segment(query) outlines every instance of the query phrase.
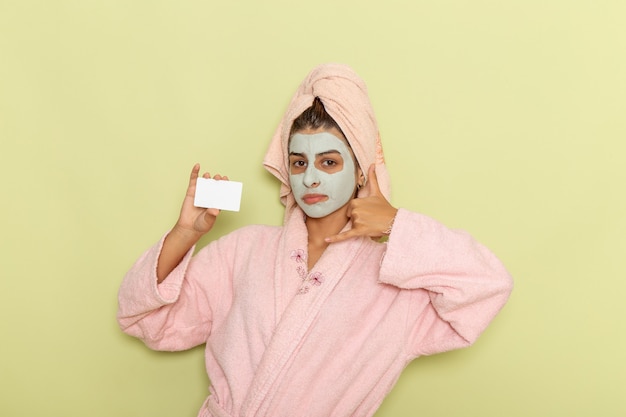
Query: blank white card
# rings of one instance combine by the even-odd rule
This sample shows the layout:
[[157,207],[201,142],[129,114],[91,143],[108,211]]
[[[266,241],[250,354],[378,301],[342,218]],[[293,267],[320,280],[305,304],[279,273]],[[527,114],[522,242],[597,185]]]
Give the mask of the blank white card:
[[214,208],[231,211],[239,211],[243,185],[241,182],[222,180],[217,180],[198,177],[196,184],[196,190],[194,198],[194,205],[198,207],[209,208]]

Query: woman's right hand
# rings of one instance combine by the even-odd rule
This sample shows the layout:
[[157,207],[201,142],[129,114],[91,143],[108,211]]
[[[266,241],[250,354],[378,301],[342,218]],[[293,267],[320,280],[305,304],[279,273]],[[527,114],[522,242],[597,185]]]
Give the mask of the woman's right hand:
[[[191,173],[188,188],[182,206],[179,218],[174,227],[165,238],[157,264],[157,282],[162,282],[169,274],[181,261],[185,255],[198,241],[202,236],[211,230],[219,213],[219,209],[209,209],[194,206],[194,202],[197,180],[200,170],[200,164],[195,164]],[[229,180],[226,176],[215,175],[212,179],[219,180]],[[207,172],[203,174],[203,178],[210,178],[210,174]]]
[[[191,172],[187,191],[182,206],[179,218],[175,226],[178,231],[186,234],[195,235],[199,238],[211,230],[220,212],[219,209],[210,208],[210,209],[194,206],[194,202],[197,178],[199,177],[200,168],[200,164],[195,164]],[[228,180],[227,176],[215,175],[212,179],[219,180]],[[202,178],[211,178],[209,173],[205,172]]]

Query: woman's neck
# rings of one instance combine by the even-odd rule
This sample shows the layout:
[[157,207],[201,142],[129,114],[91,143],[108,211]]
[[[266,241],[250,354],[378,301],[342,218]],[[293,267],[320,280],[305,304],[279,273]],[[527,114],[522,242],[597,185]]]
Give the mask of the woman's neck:
[[313,267],[329,244],[325,240],[326,238],[337,234],[345,227],[349,219],[344,210],[339,210],[331,214],[321,218],[315,218],[307,217],[306,224],[308,235],[308,266],[310,270]]

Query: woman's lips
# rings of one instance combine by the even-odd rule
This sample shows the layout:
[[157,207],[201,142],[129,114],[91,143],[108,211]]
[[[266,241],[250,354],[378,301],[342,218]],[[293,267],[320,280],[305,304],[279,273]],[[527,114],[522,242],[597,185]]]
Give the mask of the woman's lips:
[[312,205],[320,202],[328,200],[328,196],[321,194],[305,194],[307,195],[302,196],[302,200],[305,204],[310,205]]

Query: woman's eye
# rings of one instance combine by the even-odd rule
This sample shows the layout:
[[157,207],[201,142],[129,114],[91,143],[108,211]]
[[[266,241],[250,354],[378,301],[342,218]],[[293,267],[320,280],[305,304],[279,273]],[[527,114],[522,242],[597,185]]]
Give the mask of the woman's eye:
[[305,167],[306,165],[305,161],[301,160],[295,160],[297,161],[293,161],[292,164],[295,167],[299,167],[297,168]]
[[337,165],[337,162],[333,160],[324,160],[322,163],[322,165],[329,167],[333,167]]

